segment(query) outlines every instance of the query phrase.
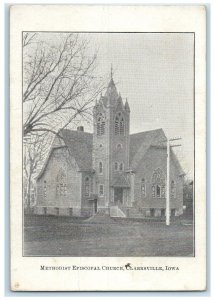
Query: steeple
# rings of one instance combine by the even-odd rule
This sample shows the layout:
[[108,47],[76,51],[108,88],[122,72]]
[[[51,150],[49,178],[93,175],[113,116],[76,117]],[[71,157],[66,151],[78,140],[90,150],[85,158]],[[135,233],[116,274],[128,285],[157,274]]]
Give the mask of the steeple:
[[130,112],[130,108],[126,97],[125,108],[125,110],[129,112]]
[[119,96],[113,79],[113,71],[112,64],[111,64],[110,81],[107,88],[105,95],[105,98],[106,96],[108,102],[113,105],[115,105],[117,102],[117,100]]

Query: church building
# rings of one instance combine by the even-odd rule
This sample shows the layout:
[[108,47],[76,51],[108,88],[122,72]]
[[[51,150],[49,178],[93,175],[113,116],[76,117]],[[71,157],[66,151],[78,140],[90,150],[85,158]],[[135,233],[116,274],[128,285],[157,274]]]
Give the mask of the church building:
[[[163,130],[159,129],[130,134],[130,109],[128,101],[124,103],[116,88],[112,75],[106,92],[95,105],[93,111],[93,133],[84,132],[84,127],[78,126],[77,131],[65,129],[60,132],[61,138],[56,136],[48,156],[40,173],[37,178],[37,202],[34,210],[36,214],[79,216],[91,216],[98,213],[107,214],[113,217],[142,218],[148,218],[165,217],[166,209],[167,150],[166,143],[166,137]],[[183,181],[184,173],[176,156],[171,149],[170,154],[170,210],[172,216],[180,216],[183,212]]]

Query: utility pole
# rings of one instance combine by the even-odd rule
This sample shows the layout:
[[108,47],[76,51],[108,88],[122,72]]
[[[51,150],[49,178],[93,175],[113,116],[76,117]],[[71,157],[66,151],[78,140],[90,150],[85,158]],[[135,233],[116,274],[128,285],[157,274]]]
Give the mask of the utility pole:
[[179,138],[175,138],[167,139],[167,176],[166,193],[166,225],[169,226],[170,224],[170,148],[177,147],[181,146],[181,144],[175,145],[171,145],[170,142],[178,140],[181,140],[180,136]]

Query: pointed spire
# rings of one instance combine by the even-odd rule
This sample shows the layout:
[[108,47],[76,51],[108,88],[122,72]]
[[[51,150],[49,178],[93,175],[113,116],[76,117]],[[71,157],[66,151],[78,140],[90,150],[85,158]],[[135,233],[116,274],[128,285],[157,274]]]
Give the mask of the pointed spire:
[[130,112],[130,108],[128,103],[128,99],[126,98],[125,106],[125,110],[128,110],[126,111]]
[[111,69],[110,78],[112,81],[113,77],[113,71],[112,62],[111,65]]

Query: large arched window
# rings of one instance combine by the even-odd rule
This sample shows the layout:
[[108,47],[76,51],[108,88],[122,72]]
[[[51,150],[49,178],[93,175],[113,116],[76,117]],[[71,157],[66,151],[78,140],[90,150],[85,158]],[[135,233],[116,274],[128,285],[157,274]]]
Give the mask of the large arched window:
[[158,169],[154,171],[152,178],[152,197],[155,198],[165,198],[165,177],[161,169]]
[[121,113],[118,113],[115,118],[115,135],[124,135],[125,128],[124,119]]
[[56,180],[56,195],[61,197],[62,196],[66,196],[67,194],[67,180],[65,172],[61,169],[58,173]]
[[105,134],[105,122],[104,117],[101,113],[98,115],[97,122],[97,135],[100,136]]
[[85,192],[85,196],[89,196],[90,192],[90,181],[89,177],[86,177],[85,180],[85,189],[84,187]]

